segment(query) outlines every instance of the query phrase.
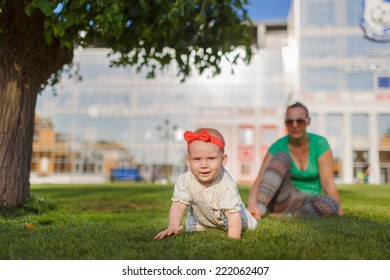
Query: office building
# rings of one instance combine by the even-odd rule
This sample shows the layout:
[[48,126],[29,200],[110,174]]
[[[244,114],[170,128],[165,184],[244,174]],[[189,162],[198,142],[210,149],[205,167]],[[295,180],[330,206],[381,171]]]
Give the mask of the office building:
[[286,133],[284,126],[284,113],[287,105],[299,100],[309,107],[312,120],[309,131],[324,135],[328,138],[333,150],[335,161],[334,171],[338,183],[355,183],[358,173],[366,164],[370,165],[370,183],[390,183],[390,58],[390,42],[368,39],[362,24],[365,1],[355,0],[302,0],[292,1],[288,23],[278,22],[257,23],[255,29],[257,50],[250,65],[241,64],[233,67],[234,75],[228,63],[224,64],[222,74],[214,78],[208,74],[201,76],[195,75],[182,84],[176,76],[175,67],[171,67],[152,80],[145,79],[146,73],[136,73],[131,69],[110,69],[106,49],[94,48],[80,49],[75,52],[75,61],[79,63],[82,82],[64,78],[61,84],[56,87],[56,96],[48,89],[39,97],[37,107],[36,131],[32,164],[32,182],[81,182],[88,181],[101,182],[110,179],[110,169],[121,167],[138,169],[145,180],[161,180],[167,178],[172,181],[186,169],[186,144],[181,137],[185,130],[193,130],[198,127],[214,127],[220,130],[225,138],[228,157],[227,170],[238,182],[251,182],[255,179],[269,145]]

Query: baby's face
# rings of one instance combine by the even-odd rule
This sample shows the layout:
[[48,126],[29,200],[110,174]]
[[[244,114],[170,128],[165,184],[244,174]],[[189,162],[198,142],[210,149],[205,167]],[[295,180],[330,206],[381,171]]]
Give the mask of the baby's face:
[[225,164],[227,159],[227,156],[223,154],[221,150],[215,144],[198,140],[190,145],[187,157],[187,162],[190,169],[193,174],[204,187],[209,187],[216,178]]

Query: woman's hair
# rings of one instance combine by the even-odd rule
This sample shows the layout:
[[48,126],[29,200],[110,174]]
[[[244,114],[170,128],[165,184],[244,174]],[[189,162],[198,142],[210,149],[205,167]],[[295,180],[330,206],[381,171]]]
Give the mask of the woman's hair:
[[286,114],[288,110],[294,108],[303,108],[305,111],[308,118],[309,118],[309,112],[306,106],[304,105],[300,102],[297,102],[287,107]]

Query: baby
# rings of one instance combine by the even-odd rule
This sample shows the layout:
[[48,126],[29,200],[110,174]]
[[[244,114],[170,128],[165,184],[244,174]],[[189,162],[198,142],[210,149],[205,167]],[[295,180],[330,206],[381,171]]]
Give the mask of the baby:
[[186,231],[188,232],[204,230],[208,228],[214,228],[227,229],[229,238],[234,239],[241,239],[242,228],[253,229],[257,228],[257,222],[247,210],[242,201],[239,193],[237,185],[224,168],[227,161],[227,156],[224,152],[224,148],[225,144],[224,139],[220,132],[215,129],[209,128],[199,128],[195,132],[187,131],[184,134],[184,138],[187,142],[188,153],[186,157],[189,170],[179,177],[174,189],[169,215],[169,223],[168,228],[156,235],[154,239],[161,239],[174,234],[178,234],[183,230],[182,221],[185,212],[188,206],[188,212],[186,222]]

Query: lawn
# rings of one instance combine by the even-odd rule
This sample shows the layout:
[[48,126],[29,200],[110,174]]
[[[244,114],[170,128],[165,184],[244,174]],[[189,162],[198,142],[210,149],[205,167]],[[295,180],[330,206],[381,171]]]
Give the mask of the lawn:
[[[344,185],[339,186],[345,212],[345,216],[320,219],[283,218],[267,217],[261,220],[257,230],[244,232],[241,241],[229,240],[225,231],[215,230],[193,233],[185,233],[162,240],[154,240],[154,235],[166,227],[173,186],[136,183],[117,183],[97,185],[38,185],[32,186],[34,213],[30,210],[22,212],[18,212],[14,215],[4,214],[0,215],[0,239],[2,243],[0,250],[0,260],[11,260],[49,259],[58,260],[173,260],[206,259],[213,260],[230,259],[251,260],[249,259],[280,260],[284,259],[309,260],[390,259],[390,185],[360,185],[356,186]],[[240,194],[246,203],[249,185],[240,185]]]

